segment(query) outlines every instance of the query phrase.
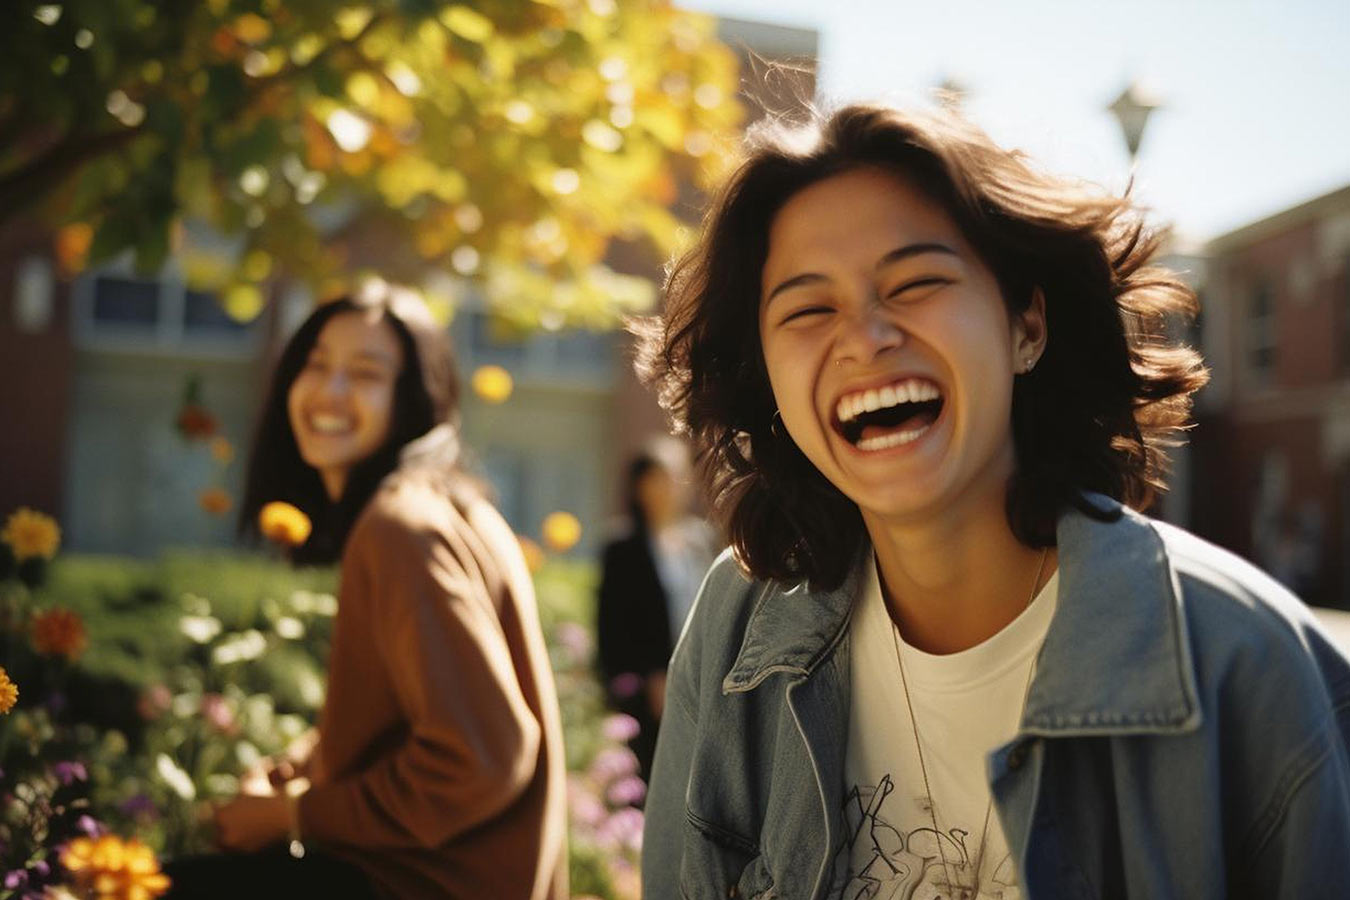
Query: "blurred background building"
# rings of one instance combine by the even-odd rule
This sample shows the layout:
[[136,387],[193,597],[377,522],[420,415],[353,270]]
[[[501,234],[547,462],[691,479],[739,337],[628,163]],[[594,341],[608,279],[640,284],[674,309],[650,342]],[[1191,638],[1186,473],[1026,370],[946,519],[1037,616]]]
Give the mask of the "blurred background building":
[[1350,185],[1215,238],[1205,246],[1200,332],[1203,351],[1213,370],[1213,381],[1199,397],[1198,423],[1192,438],[1189,526],[1198,533],[1255,561],[1312,604],[1350,609],[1350,389]]
[[[1172,489],[1154,511],[1252,559],[1313,603],[1350,609],[1350,241],[1350,185],[1322,152],[1305,165],[1321,174],[1301,178],[1299,164],[1270,165],[1254,178],[1252,158],[1334,145],[1338,119],[1316,100],[1317,89],[1346,64],[1326,49],[1350,30],[1345,16],[1319,4],[1298,4],[1275,23],[1253,9],[1222,21],[1190,11],[1163,34],[1147,16],[1108,28],[1087,6],[1071,15],[1047,0],[1028,0],[1013,10],[979,5],[980,21],[960,44],[932,39],[968,22],[977,3],[911,10],[900,27],[897,13],[865,14],[843,3],[829,29],[720,17],[719,36],[739,54],[748,118],[809,101],[817,95],[816,60],[825,58],[823,91],[912,101],[915,87],[964,84],[963,108],[1002,142],[1026,147],[1044,163],[1122,188],[1128,174],[1144,201],[1179,219],[1183,236],[1171,244],[1164,263],[1183,272],[1202,296],[1202,317],[1185,336],[1202,347],[1214,377],[1197,401],[1197,427],[1176,454]],[[214,295],[192,290],[176,259],[154,280],[137,277],[128,258],[68,280],[59,275],[51,235],[11,222],[0,241],[0,512],[25,504],[58,514],[72,550],[147,555],[172,545],[225,546],[232,542],[231,519],[201,514],[198,497],[206,483],[236,497],[245,460],[224,464],[201,445],[182,441],[176,418],[191,384],[238,455],[244,454],[275,350],[313,303],[304,292],[278,289],[263,315],[246,325],[222,313]],[[624,333],[540,329],[523,338],[500,331],[480,298],[469,295],[450,324],[465,377],[484,365],[502,365],[515,379],[510,402],[495,406],[465,391],[465,438],[515,529],[536,536],[546,513],[568,509],[586,525],[577,553],[592,553],[613,511],[620,463],[667,425],[664,415],[631,371],[632,342]],[[1174,45],[1197,30],[1212,34],[1229,55],[1261,45],[1282,74],[1296,58],[1326,74],[1276,103],[1270,79],[1195,77],[1188,67],[1222,64],[1212,50]],[[1131,84],[1110,107],[1125,131],[1124,145],[1102,109],[1126,75],[1111,60],[1128,56],[1188,87],[1186,110],[1164,109],[1141,146],[1143,123],[1157,103]],[[660,282],[662,262],[619,242],[606,260],[615,270]],[[1079,77],[1065,79],[1066,61],[1050,53],[1006,52],[1017,42],[1079,53]],[[687,223],[697,221],[702,201],[691,183],[677,189],[676,211]],[[1247,131],[1215,149],[1221,122],[1247,121]],[[756,0],[697,0],[694,5],[744,11]],[[806,0],[786,0],[777,15],[803,22]],[[1264,44],[1264,34],[1287,29],[1296,51]],[[798,64],[771,80],[760,77],[770,60]]]
[[[253,425],[275,354],[312,305],[308,293],[282,290],[259,318],[245,326],[223,313],[214,295],[189,289],[179,261],[172,258],[156,280],[136,276],[128,256],[67,281],[57,277],[50,234],[12,231],[0,237],[0,421],[11,423],[0,431],[0,511],[27,505],[59,515],[68,548],[75,551],[148,556],[172,546],[229,546],[233,541],[233,517],[204,515],[198,498],[209,483],[238,498]],[[480,297],[469,295],[450,323],[464,379],[483,365],[501,365],[515,382],[509,403],[494,405],[465,390],[463,431],[474,462],[493,484],[500,508],[518,533],[537,536],[543,518],[557,509],[572,512],[586,525],[577,553],[593,553],[615,508],[618,475],[625,460],[653,435],[667,433],[666,417],[632,372],[632,342],[624,332],[538,330],[524,338],[499,332]],[[813,98],[818,35],[813,30],[738,19],[720,19],[717,34],[742,60],[748,119]],[[184,442],[176,419],[191,383],[198,385],[200,403],[240,457],[224,467],[201,443]],[[660,282],[663,261],[617,245],[613,267]],[[695,224],[701,201],[691,185],[681,186],[677,213]],[[774,61],[793,66],[768,81],[751,75]]]

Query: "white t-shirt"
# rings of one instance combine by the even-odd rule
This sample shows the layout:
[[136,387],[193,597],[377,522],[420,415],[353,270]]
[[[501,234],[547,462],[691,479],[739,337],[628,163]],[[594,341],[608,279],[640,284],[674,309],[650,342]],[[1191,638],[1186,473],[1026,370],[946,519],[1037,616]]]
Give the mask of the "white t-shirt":
[[[1018,877],[996,812],[991,807],[985,758],[1016,735],[1033,662],[1047,631],[1057,602],[1058,575],[1054,574],[1027,609],[999,633],[973,648],[949,655],[931,655],[904,643],[886,610],[874,562],[850,626],[852,695],[845,772],[844,824],[847,841],[836,864],[843,884],[840,900],[932,900],[972,900],[978,862],[979,900],[1022,900]],[[896,649],[902,656],[937,818],[935,834]]]
[[703,579],[716,554],[712,529],[703,520],[688,516],[651,536],[650,545],[659,580],[666,595],[668,617],[672,642],[678,641]]

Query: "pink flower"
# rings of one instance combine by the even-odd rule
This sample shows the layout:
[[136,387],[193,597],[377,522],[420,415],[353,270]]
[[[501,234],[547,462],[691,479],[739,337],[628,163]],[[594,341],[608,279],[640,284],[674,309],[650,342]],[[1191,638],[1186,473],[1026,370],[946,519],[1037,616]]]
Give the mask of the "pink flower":
[[638,762],[632,751],[625,747],[609,747],[598,753],[590,768],[590,774],[599,784],[606,785],[616,780],[637,773]]
[[563,622],[556,627],[555,636],[560,646],[565,649],[574,663],[583,663],[590,659],[592,651],[592,637],[585,627],[575,623]]
[[636,806],[644,800],[647,788],[645,783],[637,776],[632,775],[621,778],[612,783],[606,793],[607,798],[611,805],[618,807],[631,806]]
[[137,710],[141,717],[149,722],[156,719],[170,708],[172,701],[172,695],[168,687],[163,684],[156,684],[143,691],[137,702]]
[[606,807],[594,793],[578,779],[569,777],[568,796],[571,820],[575,824],[592,830],[604,821],[608,813]]
[[614,847],[623,846],[635,851],[641,850],[644,821],[643,813],[635,808],[629,807],[617,811],[602,825],[598,832],[599,842],[604,846]]
[[224,734],[233,734],[237,728],[233,712],[227,700],[221,695],[217,693],[208,693],[203,695],[201,703],[201,711],[204,718],[211,727]]
[[618,713],[606,717],[602,725],[602,732],[607,741],[619,743],[630,741],[639,734],[640,728],[638,721],[630,715]]

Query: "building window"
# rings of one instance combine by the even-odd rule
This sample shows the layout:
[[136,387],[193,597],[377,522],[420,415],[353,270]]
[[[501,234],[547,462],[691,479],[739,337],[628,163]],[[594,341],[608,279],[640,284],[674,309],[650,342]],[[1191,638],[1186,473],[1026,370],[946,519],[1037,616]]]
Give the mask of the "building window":
[[1277,346],[1275,298],[1273,291],[1268,281],[1259,281],[1251,294],[1248,321],[1248,352],[1249,368],[1256,383],[1264,385],[1270,383],[1275,369]]
[[256,323],[239,323],[222,310],[214,293],[192,290],[177,278],[147,279],[132,275],[128,264],[115,264],[77,280],[73,293],[75,335],[85,347],[140,351],[149,350],[204,352],[229,356],[250,355],[255,347],[261,331]]
[[453,328],[462,364],[469,370],[485,364],[500,365],[510,370],[514,376],[546,383],[578,386],[609,387],[615,378],[620,336],[617,332],[594,332],[582,329],[571,329],[555,332],[542,331],[517,335],[501,327],[485,310],[469,308],[455,317]]
[[184,295],[183,326],[185,335],[209,337],[214,336],[226,337],[247,335],[250,326],[239,322],[228,315],[221,306],[216,295],[209,292],[187,290]]
[[123,331],[140,331],[154,334],[160,314],[159,286],[153,282],[110,276],[99,276],[94,281],[92,319],[96,328]]

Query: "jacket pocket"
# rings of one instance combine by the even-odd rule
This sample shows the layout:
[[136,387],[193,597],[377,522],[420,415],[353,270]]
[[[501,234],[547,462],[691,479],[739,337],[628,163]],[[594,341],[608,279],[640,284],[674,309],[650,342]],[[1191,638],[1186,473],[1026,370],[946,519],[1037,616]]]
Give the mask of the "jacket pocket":
[[690,811],[686,813],[688,820],[680,871],[681,895],[688,900],[773,900],[775,895],[768,865],[756,843],[716,824],[702,819]]

